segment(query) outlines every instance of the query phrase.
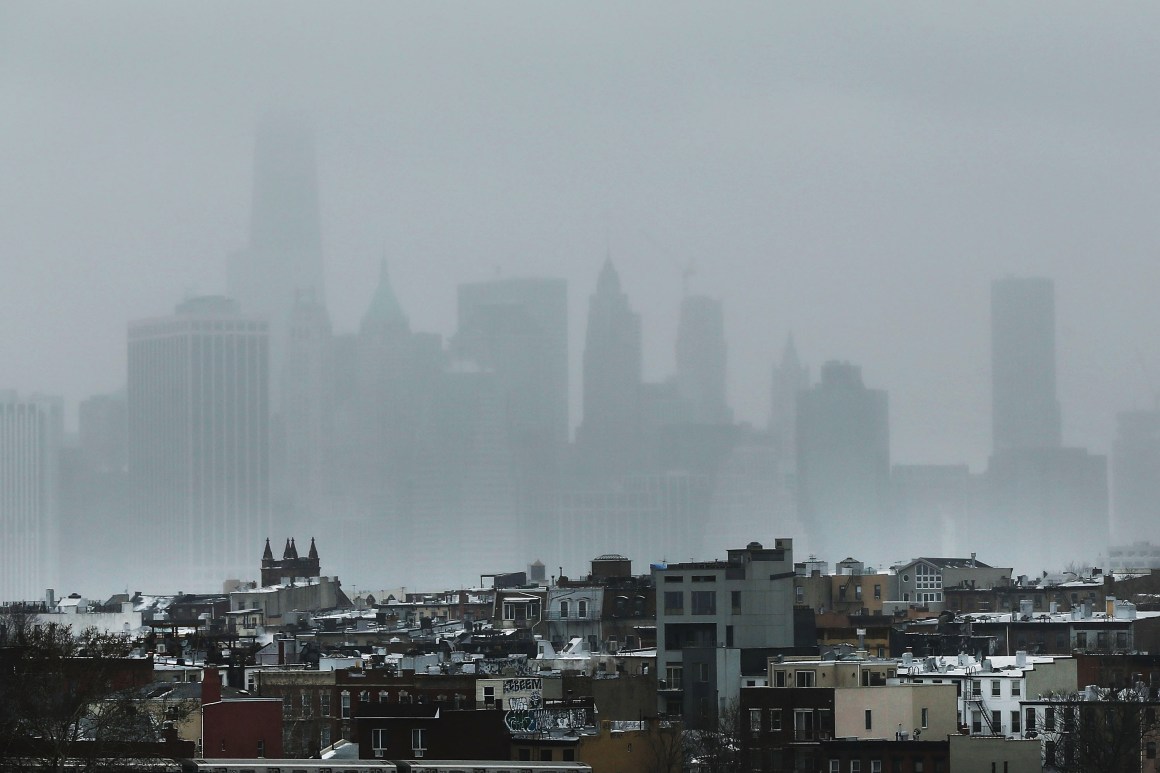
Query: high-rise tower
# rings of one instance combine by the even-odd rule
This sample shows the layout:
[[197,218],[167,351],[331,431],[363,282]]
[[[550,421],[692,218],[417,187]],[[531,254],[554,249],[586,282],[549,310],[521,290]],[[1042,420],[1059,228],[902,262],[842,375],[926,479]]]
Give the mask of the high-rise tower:
[[700,424],[727,424],[733,420],[726,399],[726,344],[724,335],[722,302],[705,296],[695,295],[685,297],[681,306],[676,347],[676,382],[679,395],[685,406],[688,422]]
[[1061,446],[1061,416],[1056,390],[1055,349],[1055,311],[1053,282],[1045,278],[1006,278],[993,281],[991,288],[992,390],[993,450],[996,454],[1009,449],[1034,448],[1055,448]]
[[313,135],[306,117],[289,113],[268,115],[259,125],[255,148],[249,244],[231,257],[229,265],[229,293],[247,313],[266,317],[270,323],[272,373],[280,374],[289,334],[290,316],[296,299],[304,292],[325,308],[325,293],[316,165]]
[[596,292],[590,297],[583,365],[583,417],[576,438],[581,465],[587,474],[603,476],[638,472],[641,461],[641,419],[642,345],[640,316],[631,310],[626,294],[621,290],[619,277],[610,260],[606,260],[600,272]]
[[36,397],[21,399],[13,392],[0,392],[0,601],[31,601],[42,598],[45,590],[57,581],[59,470],[62,430],[62,406],[59,398]]
[[158,547],[141,558],[166,581],[179,587],[216,588],[226,578],[248,576],[252,571],[252,549],[269,531],[270,502],[269,477],[268,329],[262,319],[241,315],[237,302],[221,297],[202,297],[181,303],[173,316],[130,323],[128,347],[128,380],[129,464],[136,505],[134,509],[142,544]]
[[810,535],[810,550],[819,553],[847,550],[849,545],[864,546],[878,540],[889,496],[890,472],[888,397],[886,391],[866,388],[863,382],[860,368],[849,363],[830,361],[822,366],[820,383],[800,395],[797,414],[798,490],[800,516]]

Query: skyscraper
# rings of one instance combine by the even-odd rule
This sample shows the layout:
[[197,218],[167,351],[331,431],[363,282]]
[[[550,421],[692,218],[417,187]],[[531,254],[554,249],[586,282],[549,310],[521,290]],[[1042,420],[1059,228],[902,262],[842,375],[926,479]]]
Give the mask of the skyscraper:
[[619,277],[610,260],[606,260],[600,272],[596,292],[590,297],[583,365],[583,419],[577,430],[576,442],[582,471],[597,478],[639,472],[642,448],[641,429],[642,346],[640,316],[631,310],[626,294],[621,290]]
[[229,577],[245,577],[253,571],[252,548],[270,533],[268,327],[263,320],[241,314],[237,302],[221,297],[201,297],[182,302],[173,316],[129,324],[128,374],[129,463],[135,498],[136,528],[148,549],[141,558],[173,587],[213,589]]
[[726,399],[726,344],[724,335],[722,303],[705,295],[685,296],[681,305],[676,346],[676,380],[679,395],[684,403],[688,422],[700,424],[727,424],[733,420]]
[[0,393],[0,601],[31,601],[43,598],[44,590],[58,580],[58,537],[59,458],[62,436],[62,405],[60,399],[35,396],[25,400],[8,391]]
[[799,514],[808,532],[810,550],[823,556],[828,552],[848,550],[849,545],[860,546],[885,542],[881,530],[889,496],[890,464],[888,397],[886,391],[865,388],[859,367],[846,362],[829,361],[822,366],[820,383],[799,395],[797,420],[798,480]]
[[291,310],[298,295],[306,293],[325,308],[325,292],[314,139],[307,119],[299,114],[283,113],[269,115],[259,125],[255,146],[252,202],[248,245],[232,256],[229,265],[229,293],[247,313],[267,317],[270,327],[272,373],[280,374],[289,332]]
[[1114,539],[1121,544],[1154,538],[1155,526],[1160,520],[1160,410],[1138,410],[1117,414],[1117,432],[1112,451],[1113,487]]
[[770,423],[770,430],[778,451],[778,458],[784,473],[792,476],[796,474],[796,434],[797,406],[800,392],[809,388],[809,372],[800,361],[792,334],[787,337],[780,361],[773,369],[772,376]]
[[1006,278],[993,281],[991,288],[992,392],[993,449],[996,453],[1013,448],[1054,448],[1061,446],[1061,415],[1056,391],[1054,290],[1052,280],[1044,278]]

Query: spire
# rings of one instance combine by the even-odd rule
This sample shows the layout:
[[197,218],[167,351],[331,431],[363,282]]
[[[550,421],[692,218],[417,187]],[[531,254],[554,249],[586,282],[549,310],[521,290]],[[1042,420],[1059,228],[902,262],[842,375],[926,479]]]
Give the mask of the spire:
[[318,559],[318,555],[315,543],[315,540],[312,536],[308,557],[310,560],[317,561]]
[[273,561],[273,556],[269,538],[267,537],[265,542],[265,546],[262,557],[263,562],[269,561]]
[[371,326],[382,329],[396,329],[409,330],[409,322],[391,286],[385,256],[381,262],[378,286],[367,310],[362,319],[361,328],[364,332]]
[[597,293],[602,295],[611,294],[616,294],[620,292],[620,283],[618,274],[613,265],[609,255],[603,265],[598,279],[597,288]]
[[800,363],[797,352],[792,331],[790,331],[787,337],[786,343],[784,347],[781,360],[783,369],[787,365],[791,365],[795,368],[799,367]]
[[292,537],[290,540],[290,552],[289,559],[298,559],[298,556],[294,540]]
[[287,538],[285,545],[283,554],[282,559],[285,560],[291,558],[291,542],[289,538]]

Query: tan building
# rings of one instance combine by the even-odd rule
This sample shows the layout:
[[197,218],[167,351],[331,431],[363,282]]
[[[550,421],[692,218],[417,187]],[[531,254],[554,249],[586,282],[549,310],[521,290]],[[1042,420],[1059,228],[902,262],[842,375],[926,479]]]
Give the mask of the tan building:
[[1041,769],[1041,753],[1039,740],[1033,739],[1012,739],[999,736],[955,735],[949,735],[949,749],[950,769],[957,773],[992,773],[998,771],[1009,773],[1020,773],[1024,771],[1037,771]]
[[897,677],[897,662],[893,660],[868,659],[860,660],[848,660],[788,659],[782,660],[775,657],[769,659],[767,667],[768,683],[769,687],[834,687],[885,686],[888,680]]
[[843,687],[835,690],[835,737],[870,739],[875,738],[918,740],[937,740],[957,731],[957,699],[955,686],[951,684],[931,685],[893,684],[879,687]]

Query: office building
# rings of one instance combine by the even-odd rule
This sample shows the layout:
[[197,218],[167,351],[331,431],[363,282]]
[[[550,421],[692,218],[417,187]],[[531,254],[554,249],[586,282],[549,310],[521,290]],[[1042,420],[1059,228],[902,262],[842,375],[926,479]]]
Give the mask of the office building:
[[155,570],[163,586],[191,589],[216,589],[227,578],[248,577],[252,572],[250,550],[270,533],[268,333],[266,321],[242,314],[236,301],[216,296],[190,299],[178,306],[175,315],[130,323],[128,346],[128,407],[129,467],[135,499],[135,527],[146,550],[139,560]]
[[1061,416],[1056,387],[1055,317],[1054,286],[1049,278],[1006,278],[993,281],[991,289],[992,395],[993,450],[997,453],[1009,449],[1036,448],[1058,448],[1061,444]]
[[587,477],[604,478],[639,471],[642,461],[642,376],[641,317],[631,310],[626,294],[621,290],[619,276],[608,259],[601,270],[596,291],[590,298],[583,363],[583,417],[576,434],[577,455],[581,473]]
[[823,364],[819,383],[799,396],[797,420],[797,474],[799,514],[808,535],[810,552],[823,556],[848,552],[851,545],[860,547],[883,542],[881,526],[889,502],[890,456],[887,392],[864,386],[860,368],[849,363],[832,361]]
[[1113,532],[1114,538],[1120,545],[1147,539],[1154,535],[1156,526],[1160,521],[1160,411],[1138,410],[1117,414],[1117,432],[1112,449]]
[[58,552],[59,462],[63,432],[61,399],[39,396],[21,398],[13,391],[0,392],[0,601],[36,601],[44,598],[45,590],[54,586],[58,579]]
[[684,404],[685,420],[691,423],[726,424],[732,422],[732,414],[727,405],[726,392],[726,368],[727,350],[724,333],[723,308],[721,301],[700,295],[684,297],[681,306],[676,345],[676,382],[679,395]]

